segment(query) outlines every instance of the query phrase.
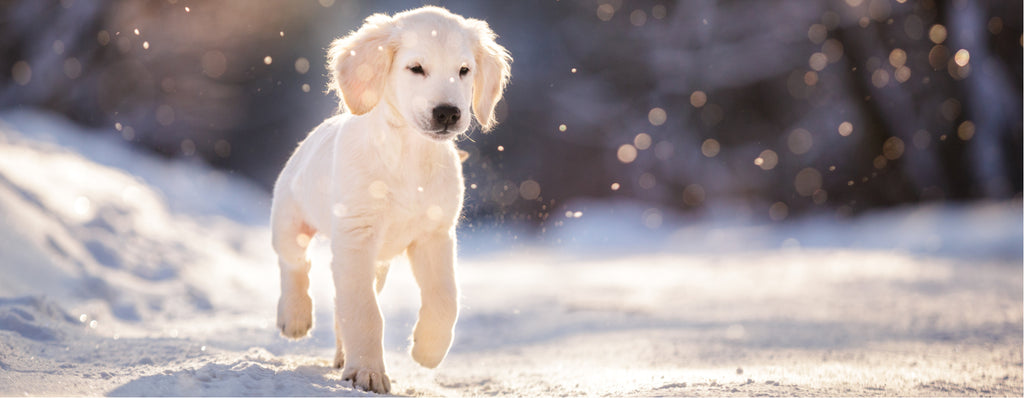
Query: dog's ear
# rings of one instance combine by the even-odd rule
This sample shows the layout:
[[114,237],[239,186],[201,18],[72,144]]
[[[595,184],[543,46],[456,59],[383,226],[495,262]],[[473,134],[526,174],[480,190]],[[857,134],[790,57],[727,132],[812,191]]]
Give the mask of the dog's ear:
[[395,42],[392,37],[393,18],[383,14],[375,14],[368,17],[360,29],[332,42],[328,51],[328,68],[331,74],[327,92],[333,91],[337,94],[349,112],[358,115],[369,111],[377,104],[384,94],[384,87],[395,51]]
[[486,22],[475,19],[467,19],[466,23],[477,33],[478,42],[474,51],[477,68],[473,88],[473,112],[483,131],[489,131],[497,122],[494,116],[494,110],[496,105],[500,100],[510,77],[510,65],[512,59],[508,51],[503,47],[495,42],[497,36],[490,28]]

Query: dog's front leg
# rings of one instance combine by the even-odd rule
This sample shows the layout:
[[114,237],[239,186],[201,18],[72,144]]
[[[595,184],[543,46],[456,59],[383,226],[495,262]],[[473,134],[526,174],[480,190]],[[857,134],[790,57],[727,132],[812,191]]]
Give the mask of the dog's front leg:
[[376,248],[372,232],[364,229],[342,230],[336,227],[332,237],[332,268],[336,291],[336,325],[339,336],[338,355],[344,357],[343,379],[352,381],[354,387],[378,393],[388,393],[390,389],[390,381],[385,372],[382,341],[383,321],[374,288]]
[[458,315],[458,295],[454,270],[455,252],[455,240],[454,231],[450,231],[431,235],[416,241],[408,248],[408,252],[414,276],[421,290],[421,307],[418,320],[414,328],[411,354],[416,361],[425,367],[434,368],[444,359],[452,342],[454,325]]

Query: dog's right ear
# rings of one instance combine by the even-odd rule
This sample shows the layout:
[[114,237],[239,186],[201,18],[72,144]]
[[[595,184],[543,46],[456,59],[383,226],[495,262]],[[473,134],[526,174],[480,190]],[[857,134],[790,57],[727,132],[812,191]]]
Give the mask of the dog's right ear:
[[328,86],[328,92],[334,91],[351,114],[363,114],[371,110],[379,101],[384,93],[384,86],[395,51],[395,41],[392,37],[393,18],[383,14],[375,14],[368,17],[360,29],[332,42],[328,51],[328,66],[331,76]]

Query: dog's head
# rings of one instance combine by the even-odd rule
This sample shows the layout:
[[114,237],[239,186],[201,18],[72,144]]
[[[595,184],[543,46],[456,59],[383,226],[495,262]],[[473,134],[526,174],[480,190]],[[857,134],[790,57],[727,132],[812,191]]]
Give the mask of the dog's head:
[[389,106],[408,126],[432,139],[444,141],[465,132],[470,125],[469,108],[485,132],[495,125],[494,109],[501,97],[510,76],[510,56],[507,50],[495,42],[496,36],[485,21],[464,18],[439,7],[423,7],[391,16],[376,14],[368,17],[360,29],[332,43],[328,52],[328,67],[331,73],[330,90],[336,92],[349,112],[359,115],[368,112],[377,106]]

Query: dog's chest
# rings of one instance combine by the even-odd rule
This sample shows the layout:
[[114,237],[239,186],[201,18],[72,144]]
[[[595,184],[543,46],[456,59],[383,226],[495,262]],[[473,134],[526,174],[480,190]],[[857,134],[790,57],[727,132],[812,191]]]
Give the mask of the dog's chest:
[[463,182],[458,169],[432,173],[428,176],[413,176],[388,184],[387,203],[380,218],[385,225],[381,225],[384,235],[381,257],[392,257],[402,252],[407,246],[420,237],[426,234],[446,232],[454,226],[461,208]]

